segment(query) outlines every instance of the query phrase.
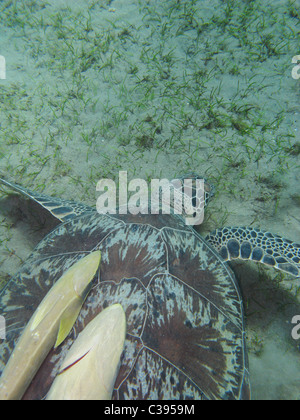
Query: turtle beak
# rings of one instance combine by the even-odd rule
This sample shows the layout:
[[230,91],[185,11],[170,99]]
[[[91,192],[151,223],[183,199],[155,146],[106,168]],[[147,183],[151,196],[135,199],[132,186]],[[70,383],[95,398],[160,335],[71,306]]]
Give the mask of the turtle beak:
[[116,378],[119,370],[120,362],[120,358],[123,351],[126,333],[126,320],[124,310],[120,304],[116,304],[107,308],[94,318],[79,335],[67,354],[47,396],[47,400],[104,400],[111,399]]
[[99,267],[101,255],[99,251],[96,251],[83,258],[76,263],[54,284],[37,309],[28,324],[25,328],[5,368],[0,381],[0,399],[11,399],[15,400],[21,398],[47,355],[52,348],[58,346],[67,337],[77,318],[92,281]]

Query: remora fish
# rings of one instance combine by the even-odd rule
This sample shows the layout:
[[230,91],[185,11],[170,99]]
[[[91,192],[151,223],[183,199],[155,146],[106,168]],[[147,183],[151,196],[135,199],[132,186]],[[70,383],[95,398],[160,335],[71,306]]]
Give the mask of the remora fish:
[[79,335],[75,342],[74,342],[60,368],[60,370],[47,396],[47,400],[104,400],[111,399],[114,386],[120,363],[120,359],[124,346],[126,331],[126,320],[124,310],[120,304],[116,304],[107,308],[94,318]]
[[21,398],[47,355],[53,346],[56,347],[60,345],[67,336],[77,318],[83,303],[90,289],[90,284],[96,273],[100,263],[101,256],[100,251],[96,251],[83,258],[73,265],[53,286],[43,300],[33,315],[23,332],[3,372],[0,382],[0,400],[16,400]]

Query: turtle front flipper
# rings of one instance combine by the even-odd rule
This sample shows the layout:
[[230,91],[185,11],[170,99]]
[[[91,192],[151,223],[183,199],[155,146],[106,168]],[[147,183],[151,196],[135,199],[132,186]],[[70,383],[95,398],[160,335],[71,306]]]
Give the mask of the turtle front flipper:
[[92,208],[86,205],[67,200],[56,198],[35,192],[8,181],[0,177],[0,183],[13,190],[29,198],[37,203],[43,207],[53,215],[54,217],[63,222],[85,213],[92,212],[93,210]]
[[292,275],[296,277],[300,277],[300,244],[291,241],[280,237],[269,232],[265,232],[258,229],[247,227],[227,227],[215,230],[206,237],[206,241],[216,249],[225,261],[236,260],[234,259],[250,260],[262,263],[280,270]]

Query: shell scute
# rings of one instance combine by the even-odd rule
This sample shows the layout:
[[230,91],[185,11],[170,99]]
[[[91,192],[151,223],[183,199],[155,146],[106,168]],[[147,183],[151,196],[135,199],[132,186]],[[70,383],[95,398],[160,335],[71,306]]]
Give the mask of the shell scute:
[[59,368],[60,363],[80,331],[104,308],[115,303],[120,303],[126,312],[127,330],[125,349],[115,387],[113,398],[184,399],[203,399],[236,398],[249,395],[248,373],[244,337],[243,310],[237,285],[233,275],[218,256],[199,235],[185,226],[175,215],[137,218],[133,223],[132,216],[116,217],[90,213],[73,219],[59,226],[41,242],[19,273],[0,294],[0,308],[11,320],[8,333],[11,338],[8,345],[0,346],[0,372],[13,348],[16,339],[28,321],[30,316],[51,287],[64,271],[89,252],[99,249],[102,254],[100,270],[95,277],[92,288],[72,331],[64,343],[49,354],[25,395],[27,399],[44,398]]

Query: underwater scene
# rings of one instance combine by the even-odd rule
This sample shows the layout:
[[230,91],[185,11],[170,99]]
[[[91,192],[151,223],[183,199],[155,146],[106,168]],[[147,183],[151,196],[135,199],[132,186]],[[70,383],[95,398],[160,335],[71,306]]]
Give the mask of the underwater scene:
[[[0,0],[0,376],[0,399],[219,399],[300,400],[300,6],[295,0]],[[188,227],[175,210],[169,214],[98,214],[99,191],[107,192],[111,185],[118,199],[132,180],[169,180],[191,178],[196,182],[203,178],[204,222]],[[132,183],[137,192],[141,190],[139,182]]]

